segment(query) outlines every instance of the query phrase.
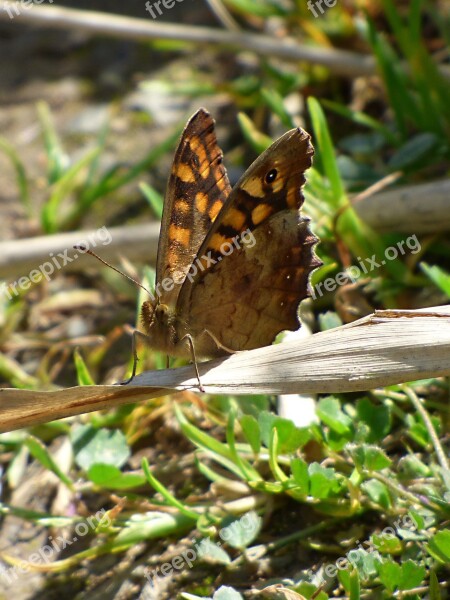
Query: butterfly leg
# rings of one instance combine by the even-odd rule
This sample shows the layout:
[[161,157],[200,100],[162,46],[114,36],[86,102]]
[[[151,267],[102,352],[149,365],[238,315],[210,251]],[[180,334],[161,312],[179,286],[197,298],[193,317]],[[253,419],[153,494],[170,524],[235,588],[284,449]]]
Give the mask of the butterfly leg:
[[139,360],[137,353],[137,345],[136,341],[138,337],[144,338],[144,339],[148,340],[148,336],[136,329],[134,329],[132,335],[132,348],[133,362],[132,373],[130,377],[124,381],[119,383],[122,385],[126,385],[130,383],[134,378],[136,374],[137,364]]
[[192,356],[194,366],[197,378],[198,379],[199,389],[201,392],[205,392],[205,390],[201,382],[198,368],[198,364],[196,356],[194,344],[192,336],[190,334],[186,334],[180,341],[187,339],[187,340],[189,344]]
[[233,350],[229,348],[220,342],[216,336],[213,333],[206,329],[204,329],[201,335],[206,334],[212,339],[217,346],[219,348],[230,354],[233,354],[239,351]]

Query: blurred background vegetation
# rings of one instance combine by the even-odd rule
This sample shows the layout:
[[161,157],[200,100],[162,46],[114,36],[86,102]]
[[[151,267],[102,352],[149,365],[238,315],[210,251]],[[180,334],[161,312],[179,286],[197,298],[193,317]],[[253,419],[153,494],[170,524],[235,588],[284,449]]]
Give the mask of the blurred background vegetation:
[[[131,363],[128,327],[136,325],[143,296],[122,277],[93,260],[80,260],[16,293],[10,286],[48,257],[55,235],[106,227],[115,233],[142,224],[138,234],[107,256],[128,273],[151,287],[157,236],[152,225],[159,219],[176,140],[187,118],[202,105],[212,113],[232,185],[255,157],[287,129],[300,125],[311,132],[316,150],[314,166],[307,174],[305,211],[321,241],[317,251],[325,265],[312,276],[315,285],[374,255],[380,263],[387,249],[412,236],[419,244],[354,281],[302,303],[304,329],[314,332],[338,326],[382,308],[417,308],[446,304],[450,295],[450,106],[449,5],[446,1],[341,0],[331,3],[297,0],[179,0],[155,19],[142,1],[76,1],[29,5],[0,3],[0,283],[0,377],[3,387],[45,389],[119,381],[128,375]],[[363,393],[317,397],[314,419],[300,421],[304,399],[299,397],[289,418],[276,417],[276,399],[268,397],[202,397],[186,392],[103,413],[94,413],[0,436],[2,479],[0,546],[0,591],[18,598],[186,598],[209,597],[222,600],[241,598],[445,598],[448,592],[450,475],[448,469],[449,388],[447,379],[432,379]],[[215,544],[189,568],[185,565],[150,583],[147,576],[200,540],[210,538]],[[103,508],[109,517],[74,542],[76,526]],[[53,540],[62,540],[48,562],[30,565],[30,555]],[[142,347],[140,368],[164,368],[166,358]],[[331,576],[325,568],[351,551],[355,560]],[[140,20],[143,25],[120,18],[120,34],[111,32],[113,14]],[[65,8],[83,11],[89,26],[76,26],[81,13],[51,11]],[[242,528],[242,515],[250,515],[255,528]],[[225,544],[219,534],[234,520]],[[395,522],[392,539],[381,533]]]

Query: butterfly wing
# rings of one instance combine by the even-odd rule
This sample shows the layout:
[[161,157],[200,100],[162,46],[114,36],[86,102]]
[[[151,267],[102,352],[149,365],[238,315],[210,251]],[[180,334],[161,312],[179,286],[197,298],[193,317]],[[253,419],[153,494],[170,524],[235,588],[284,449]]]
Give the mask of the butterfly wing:
[[181,136],[175,155],[171,174],[169,178],[164,204],[158,250],[156,274],[156,286],[166,279],[174,281],[176,285],[169,291],[159,290],[161,301],[169,305],[174,305],[182,283],[207,233],[231,191],[226,171],[222,163],[222,153],[218,145],[214,129],[214,121],[206,110],[200,108],[188,122]]
[[177,304],[177,313],[183,326],[195,339],[196,351],[201,356],[213,356],[225,353],[214,340],[232,350],[243,350],[269,345],[280,331],[287,329],[296,330],[299,326],[297,311],[299,302],[308,295],[308,282],[311,271],[321,264],[313,252],[318,239],[309,231],[308,220],[300,217],[299,210],[304,200],[301,188],[305,182],[304,171],[311,166],[313,150],[309,135],[299,128],[286,133],[262,154],[244,174],[229,196],[201,246],[181,290]]

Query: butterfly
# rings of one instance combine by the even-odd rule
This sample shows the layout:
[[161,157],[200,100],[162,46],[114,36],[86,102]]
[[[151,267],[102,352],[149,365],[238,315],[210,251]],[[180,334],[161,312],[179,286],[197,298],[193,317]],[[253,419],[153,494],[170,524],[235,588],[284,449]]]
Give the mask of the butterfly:
[[299,302],[309,295],[309,278],[312,271],[322,264],[313,251],[318,240],[309,229],[309,218],[300,215],[299,210],[305,200],[301,190],[305,182],[304,172],[311,166],[314,150],[308,133],[299,127],[288,131],[259,156],[232,188],[229,181],[215,133],[214,121],[207,111],[201,107],[189,120],[181,136],[175,155],[165,197],[157,257],[155,290],[150,300],[143,303],[141,311],[142,322],[149,345],[154,349],[172,356],[191,358],[197,370],[197,360],[222,356],[228,353],[270,345],[281,330],[296,330],[301,326],[297,314]]

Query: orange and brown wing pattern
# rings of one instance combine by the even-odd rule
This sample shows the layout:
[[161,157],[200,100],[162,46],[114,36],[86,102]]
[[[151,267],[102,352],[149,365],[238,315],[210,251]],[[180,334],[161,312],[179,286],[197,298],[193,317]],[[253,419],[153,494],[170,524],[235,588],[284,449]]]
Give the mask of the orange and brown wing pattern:
[[200,248],[193,269],[184,283],[177,304],[177,313],[183,326],[194,336],[197,354],[205,357],[224,354],[213,340],[232,350],[243,350],[269,345],[281,330],[298,330],[299,324],[297,313],[299,302],[309,294],[308,285],[310,273],[321,264],[313,251],[318,239],[309,230],[308,219],[300,217],[299,210],[304,200],[302,189],[305,182],[304,171],[312,165],[313,149],[309,134],[299,128],[286,133],[262,154],[243,175],[225,204]]
[[156,278],[157,283],[168,277],[178,284],[182,283],[207,233],[229,195],[231,190],[226,171],[222,163],[222,153],[218,145],[214,129],[214,121],[206,110],[201,109],[191,117],[182,134],[175,155],[171,174],[168,183],[164,206],[158,253]]
[[198,252],[197,258],[201,261],[204,256],[209,255],[216,259],[223,253],[222,248],[227,248],[234,238],[246,230],[253,231],[274,214],[286,209],[299,210],[304,201],[302,190],[305,180],[304,172],[311,166],[314,150],[308,133],[299,127],[286,133],[270,146],[247,170],[236,185]]
[[312,271],[322,264],[313,251],[318,240],[309,228],[309,219],[296,215],[291,209],[277,213],[254,231],[252,243],[244,246],[214,265],[192,290],[189,309],[189,327],[194,337],[198,355],[207,357],[224,355],[223,350],[215,343],[214,339],[219,341],[221,345],[232,350],[246,350],[270,345],[282,330],[297,330],[300,325],[298,317],[298,306],[302,299],[310,295],[309,278]]

